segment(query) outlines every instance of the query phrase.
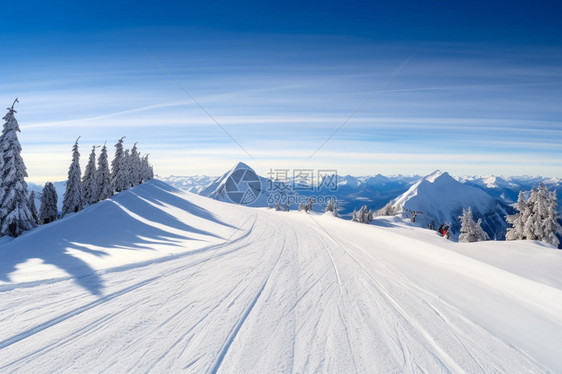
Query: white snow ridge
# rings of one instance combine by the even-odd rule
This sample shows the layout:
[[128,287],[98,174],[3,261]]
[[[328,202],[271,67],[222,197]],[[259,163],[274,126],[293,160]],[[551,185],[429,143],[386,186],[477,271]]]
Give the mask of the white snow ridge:
[[[359,224],[327,215],[244,207],[181,191],[155,179],[47,225],[30,230],[17,239],[2,238],[0,242],[0,373],[99,373],[147,372],[156,373],[305,373],[468,372],[473,373],[562,372],[560,349],[562,326],[562,252],[535,241],[456,243],[395,217],[376,218],[371,225]],[[432,198],[432,186],[440,183],[459,188],[446,173],[425,178],[395,203],[400,207],[426,209],[414,198],[422,194]],[[464,198],[482,203],[472,209],[484,209],[486,203],[474,190],[462,190],[462,196],[434,196],[446,208]]]

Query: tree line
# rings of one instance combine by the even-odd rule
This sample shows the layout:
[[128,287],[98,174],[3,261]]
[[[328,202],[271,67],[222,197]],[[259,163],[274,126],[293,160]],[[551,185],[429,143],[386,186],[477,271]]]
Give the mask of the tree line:
[[[39,213],[35,205],[35,195],[33,191],[29,194],[25,179],[28,175],[21,153],[21,147],[17,134],[20,130],[15,115],[14,105],[18,102],[17,98],[3,118],[5,122],[0,137],[0,236],[16,237],[39,224],[47,224],[59,218],[57,206],[58,197],[53,183],[47,182],[41,192]],[[96,149],[100,146],[93,146],[83,177],[81,172],[78,138],[72,149],[72,161],[69,169],[63,201],[61,217],[72,212],[77,212],[92,204],[110,197],[119,192],[135,186],[153,178],[153,169],[148,160],[148,155],[141,156],[135,143],[131,150],[123,150],[123,136],[115,146],[115,156],[111,163],[110,171],[106,145],[104,144],[96,164]]]

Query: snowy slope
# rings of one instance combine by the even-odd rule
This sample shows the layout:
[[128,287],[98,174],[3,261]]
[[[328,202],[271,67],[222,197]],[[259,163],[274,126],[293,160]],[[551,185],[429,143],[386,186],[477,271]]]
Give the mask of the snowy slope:
[[417,222],[420,226],[425,227],[432,223],[435,228],[443,222],[447,222],[451,226],[451,230],[454,235],[458,235],[460,228],[459,218],[463,209],[472,208],[475,218],[483,218],[483,227],[490,237],[500,239],[504,238],[507,225],[504,218],[508,213],[508,207],[503,205],[485,192],[478,188],[458,182],[447,173],[439,170],[421,179],[413,185],[404,194],[391,201],[397,212],[404,212],[408,210],[422,211],[417,218]]
[[25,233],[21,238],[0,242],[0,258],[10,258],[8,266],[1,262],[0,311],[0,372],[48,373],[57,372],[225,372],[271,373],[282,372],[533,372],[562,371],[559,343],[562,332],[562,252],[534,242],[455,243],[393,217],[376,219],[372,225],[358,224],[329,216],[248,208],[178,191],[154,180],[52,224]]

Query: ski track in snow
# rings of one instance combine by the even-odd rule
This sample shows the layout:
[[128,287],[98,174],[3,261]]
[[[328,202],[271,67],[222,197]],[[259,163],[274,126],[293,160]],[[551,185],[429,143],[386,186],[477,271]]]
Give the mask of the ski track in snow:
[[[562,319],[506,294],[495,304],[491,302],[506,284],[489,289],[469,277],[438,266],[432,266],[399,247],[411,245],[409,239],[397,242],[393,238],[409,234],[407,230],[352,223],[330,217],[233,206],[186,193],[169,192],[205,208],[233,226],[223,242],[169,257],[98,271],[104,285],[103,295],[94,295],[78,285],[72,278],[47,279],[36,283],[9,284],[0,290],[0,373],[100,372],[109,373],[136,372],[244,373],[373,372],[546,372],[562,370],[562,361],[556,355],[557,345],[549,336],[562,337]],[[525,345],[525,337],[533,337],[533,331],[519,326],[519,315],[552,332],[538,348],[539,337]],[[471,305],[448,289],[453,278],[459,293],[474,292],[479,301]],[[494,313],[503,313],[506,325],[486,323],[487,307]],[[434,243],[419,250],[450,252]],[[517,311],[510,326],[510,310]]]

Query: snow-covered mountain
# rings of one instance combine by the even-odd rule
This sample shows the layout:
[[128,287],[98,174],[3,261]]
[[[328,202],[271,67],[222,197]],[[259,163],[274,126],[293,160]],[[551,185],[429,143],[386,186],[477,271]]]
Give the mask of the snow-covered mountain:
[[[562,180],[558,178],[553,178],[536,176],[532,177],[528,176],[463,176],[458,179],[460,182],[480,188],[499,200],[507,204],[513,204],[517,199],[519,191],[530,191],[533,187],[537,188],[539,184],[543,184],[551,190],[555,190],[559,201],[562,199]],[[562,213],[562,206],[559,205],[559,212]]]
[[167,177],[157,176],[155,178],[164,182],[178,189],[198,194],[210,184],[218,177],[210,176],[200,175],[192,176],[176,176],[172,175]]
[[[455,179],[463,185],[473,187],[485,192],[488,196],[481,194],[477,198],[473,189],[466,189],[472,193],[466,196],[474,197],[481,202],[461,201],[445,215],[445,211],[433,215],[430,221],[442,219],[452,223],[453,230],[457,231],[458,219],[454,216],[462,213],[462,203],[474,205],[476,218],[482,218],[486,226],[486,230],[492,238],[504,238],[506,224],[503,214],[513,212],[507,205],[514,204],[521,189],[527,191],[541,183],[545,184],[550,190],[556,190],[560,201],[562,201],[562,180],[555,178],[536,177],[468,176],[453,178],[447,174],[449,182],[455,190],[466,191],[450,179]],[[337,189],[323,187],[318,190],[309,191],[305,190],[292,191],[292,180],[287,183],[285,192],[292,195],[298,194],[305,197],[312,196],[328,196],[337,198],[340,215],[347,218],[353,210],[359,209],[363,204],[373,210],[377,210],[392,200],[396,200],[417,182],[421,184],[420,176],[405,176],[401,175],[387,176],[378,174],[374,176],[364,176],[358,177],[349,175],[337,176]],[[181,189],[201,194],[205,196],[214,196],[223,201],[229,201],[224,194],[220,195],[214,194],[221,183],[229,179],[231,169],[219,178],[203,177],[170,177],[163,179]],[[249,206],[264,207],[268,206],[268,188],[272,183],[266,178],[259,176],[262,189],[261,197]],[[492,214],[490,210],[482,208],[478,210],[477,206],[483,205],[482,201],[492,206],[496,204],[489,196],[499,201],[498,214]],[[318,212],[323,211],[323,205],[317,204],[313,209]],[[239,162],[238,167],[253,170],[247,165]],[[439,183],[435,186],[450,188],[444,184]],[[290,209],[296,209],[298,204],[293,204]],[[562,215],[562,204],[559,204],[559,211]]]
[[83,372],[231,373],[312,372],[340,373],[371,372],[562,372],[559,341],[562,331],[562,252],[542,243],[530,241],[458,243],[442,238],[397,217],[378,217],[369,226],[325,215],[248,208],[177,190],[155,179],[54,222],[33,229],[16,238],[0,238],[0,372],[34,373]]
[[[285,194],[293,196],[297,194],[306,198],[310,196],[318,196],[335,197],[339,203],[338,207],[341,216],[345,216],[364,205],[374,210],[383,206],[389,201],[408,189],[411,184],[418,180],[420,176],[406,176],[402,175],[390,176],[383,176],[379,174],[375,176],[354,177],[350,175],[336,176],[337,188],[322,186],[321,188],[310,191],[303,189],[294,189],[293,179],[289,178],[286,183],[274,182],[283,187],[276,189],[272,188],[272,180],[258,175],[261,187],[260,198],[248,206],[265,207],[274,205],[267,199],[282,190]],[[250,170],[255,173],[251,167],[246,164],[240,162],[220,177],[197,176],[193,177],[180,177],[174,176],[159,178],[177,188],[187,191],[196,193],[223,201],[231,201],[226,192],[226,184],[228,180],[232,180],[233,173],[238,169]],[[313,209],[318,212],[323,211],[324,207],[316,204]],[[297,209],[298,203],[291,204],[291,209]]]
[[[271,186],[272,182],[268,179],[257,175],[251,167],[242,162],[238,162],[234,167],[223,175],[214,180],[199,192],[200,195],[224,202],[228,202],[253,207],[262,207],[273,206],[274,202],[268,198],[273,194]],[[282,188],[288,193],[292,193],[289,188]]]
[[475,219],[482,218],[483,228],[491,238],[504,239],[507,226],[505,216],[513,212],[511,208],[492,197],[484,191],[471,185],[461,183],[452,177],[446,172],[436,171],[431,174],[422,178],[408,189],[405,193],[393,200],[392,204],[397,212],[418,211],[424,212],[417,215],[417,223],[423,227],[431,226],[437,228],[442,222],[450,224],[452,235],[457,236],[460,229],[460,222],[458,217],[462,214],[463,209],[472,208]]

